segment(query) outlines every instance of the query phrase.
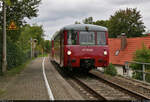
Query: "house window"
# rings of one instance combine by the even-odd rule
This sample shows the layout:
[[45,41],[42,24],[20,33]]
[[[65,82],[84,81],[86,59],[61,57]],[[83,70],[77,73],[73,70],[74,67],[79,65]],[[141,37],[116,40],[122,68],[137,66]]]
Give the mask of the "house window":
[[117,50],[115,53],[115,56],[118,56],[120,51],[121,50]]

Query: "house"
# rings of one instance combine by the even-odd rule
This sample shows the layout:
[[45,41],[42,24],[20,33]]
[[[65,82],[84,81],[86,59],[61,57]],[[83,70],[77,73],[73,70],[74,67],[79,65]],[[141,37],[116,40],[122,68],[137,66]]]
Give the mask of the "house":
[[[124,35],[122,35],[118,38],[110,38],[108,39],[110,54],[110,58],[109,62],[116,66],[117,71],[120,75],[124,75],[126,73],[124,69],[125,69],[125,63],[126,61],[130,62],[128,61],[133,61],[133,57],[135,52],[136,52],[137,49],[141,49],[144,42],[144,45],[148,48],[150,48],[150,36],[142,37],[128,38]],[[130,72],[129,75],[132,76],[132,71],[128,71]]]

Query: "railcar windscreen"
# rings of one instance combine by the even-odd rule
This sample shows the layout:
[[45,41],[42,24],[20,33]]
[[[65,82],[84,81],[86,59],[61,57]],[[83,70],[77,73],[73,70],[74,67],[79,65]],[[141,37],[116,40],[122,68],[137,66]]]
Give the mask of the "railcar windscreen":
[[[106,45],[106,37],[105,32],[97,32],[97,38],[96,36],[95,38],[96,34],[94,31],[79,31],[79,44],[82,45],[96,45],[96,39],[97,41],[97,45]],[[67,37],[67,41],[68,45],[77,45],[78,43],[78,39],[77,35],[78,37],[78,32],[76,31],[70,30],[72,31],[68,31]]]
[[79,44],[82,45],[95,45],[95,33],[94,32],[80,31],[79,36]]
[[105,32],[97,32],[97,44],[100,45],[106,45],[106,37]]
[[68,31],[67,37],[68,41],[67,39],[68,45],[76,45],[77,43],[77,31],[70,30],[72,31]]

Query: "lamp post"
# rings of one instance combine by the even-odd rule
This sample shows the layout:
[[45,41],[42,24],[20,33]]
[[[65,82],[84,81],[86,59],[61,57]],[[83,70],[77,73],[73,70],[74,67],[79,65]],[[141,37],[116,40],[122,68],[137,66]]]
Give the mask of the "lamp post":
[[33,46],[32,53],[33,55],[31,56],[35,57],[35,51],[37,39],[33,39],[32,43],[33,41]]

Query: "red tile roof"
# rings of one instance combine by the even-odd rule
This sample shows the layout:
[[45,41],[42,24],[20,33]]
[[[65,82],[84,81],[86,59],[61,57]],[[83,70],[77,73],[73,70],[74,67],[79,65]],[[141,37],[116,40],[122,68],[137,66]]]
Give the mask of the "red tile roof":
[[[123,50],[121,50],[120,49],[121,47],[121,38],[109,38],[108,42],[109,42],[110,58],[109,62],[113,64],[120,65],[124,65],[125,61],[132,61],[133,59],[134,54],[137,49],[141,49],[142,47],[143,42],[144,44],[147,48],[150,48],[150,36],[146,36],[148,37],[141,37],[131,38],[127,38],[127,45],[125,49]],[[120,50],[120,52],[119,53],[117,56],[115,54],[117,50]]]

